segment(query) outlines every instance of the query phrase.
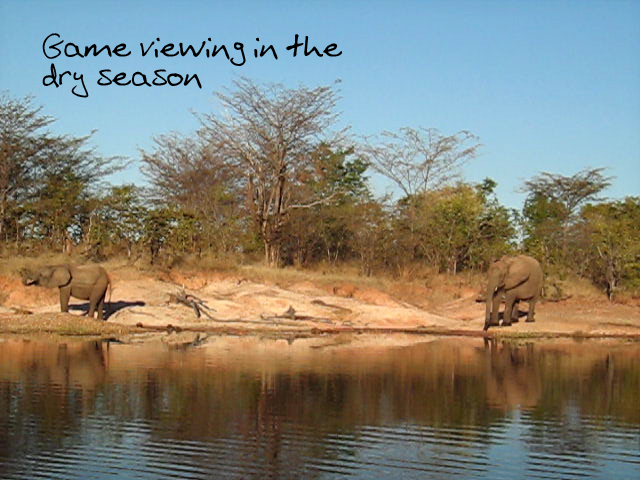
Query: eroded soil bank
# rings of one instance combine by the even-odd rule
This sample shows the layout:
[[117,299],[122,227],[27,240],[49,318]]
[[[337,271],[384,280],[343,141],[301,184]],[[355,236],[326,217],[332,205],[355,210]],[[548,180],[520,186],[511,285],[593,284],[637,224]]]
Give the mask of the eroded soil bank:
[[[70,314],[59,313],[58,291],[37,287],[24,287],[17,276],[1,276],[0,334],[49,334],[90,336],[145,340],[159,337],[179,343],[192,343],[219,336],[265,336],[285,339],[318,338],[321,344],[328,334],[341,335],[345,338],[362,333],[385,334],[395,333],[418,338],[425,334],[529,338],[551,338],[555,337],[640,339],[640,306],[608,303],[604,298],[573,297],[559,302],[543,302],[538,304],[535,323],[519,322],[510,327],[492,328],[484,334],[484,304],[476,301],[480,289],[460,288],[451,300],[430,303],[426,298],[434,293],[425,289],[424,298],[418,293],[412,302],[400,299],[401,285],[396,285],[386,291],[342,282],[316,282],[311,274],[308,279],[285,282],[253,281],[240,273],[201,273],[171,272],[160,274],[124,267],[110,270],[113,285],[105,322],[85,318],[87,302],[73,299]],[[201,314],[198,318],[194,309],[177,301],[176,296],[201,302]]]

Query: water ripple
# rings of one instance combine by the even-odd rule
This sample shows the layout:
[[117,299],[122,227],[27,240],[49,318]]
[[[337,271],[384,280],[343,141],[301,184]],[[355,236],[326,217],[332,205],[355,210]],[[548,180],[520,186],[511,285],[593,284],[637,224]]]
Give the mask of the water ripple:
[[[329,357],[319,357],[318,364],[294,370],[248,361],[224,363],[220,356],[206,362],[201,351],[178,352],[119,346],[110,360],[111,370],[89,375],[83,368],[96,346],[67,348],[67,364],[57,362],[57,345],[52,346],[48,356],[37,351],[19,367],[0,350],[0,479],[111,480],[125,478],[145,480],[268,479],[308,478],[314,480],[400,478],[407,479],[640,478],[640,423],[634,402],[640,395],[638,348],[610,353],[586,346],[578,364],[562,365],[562,358],[528,349],[492,356],[489,365],[481,344],[465,350],[439,350],[428,344],[411,351],[396,349],[384,353],[385,362],[368,366],[369,358],[357,361],[358,369],[343,368]],[[615,395],[605,389],[615,384]],[[74,348],[83,354],[73,359]],[[607,360],[619,353],[615,363]]]

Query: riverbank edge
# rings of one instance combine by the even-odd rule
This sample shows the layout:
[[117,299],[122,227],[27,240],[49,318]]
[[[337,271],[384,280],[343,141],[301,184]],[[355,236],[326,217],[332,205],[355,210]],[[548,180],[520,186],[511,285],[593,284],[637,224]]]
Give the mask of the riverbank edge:
[[437,327],[404,328],[400,327],[333,327],[327,328],[302,326],[295,328],[278,326],[245,328],[241,326],[215,325],[199,326],[175,326],[171,324],[164,326],[158,326],[139,324],[134,326],[109,322],[103,322],[69,314],[59,313],[46,316],[46,320],[31,317],[40,317],[44,315],[26,315],[20,316],[0,315],[0,336],[22,337],[28,339],[34,336],[45,336],[75,339],[93,339],[122,341],[123,338],[140,337],[151,334],[168,337],[175,334],[193,334],[194,338],[200,335],[267,338],[292,341],[296,339],[345,335],[404,335],[448,337],[470,337],[506,341],[543,341],[556,339],[591,340],[616,340],[634,342],[640,342],[640,333],[565,331],[520,331],[506,330],[501,327],[494,327],[487,331],[466,329],[452,329]]

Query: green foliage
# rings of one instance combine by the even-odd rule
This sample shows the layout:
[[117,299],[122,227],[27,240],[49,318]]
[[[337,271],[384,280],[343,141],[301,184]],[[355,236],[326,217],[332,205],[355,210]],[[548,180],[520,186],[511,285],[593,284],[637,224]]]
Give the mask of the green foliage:
[[0,96],[0,234],[2,239],[7,241],[11,238],[20,239],[21,218],[25,210],[23,203],[30,198],[32,189],[51,151],[51,147],[56,139],[44,129],[54,120],[41,114],[41,108],[32,106],[32,98],[13,99],[6,92]]
[[385,249],[388,254],[388,262],[396,273],[403,275],[410,274],[416,265],[426,265],[435,271],[456,273],[462,270],[485,268],[490,261],[511,250],[515,232],[513,214],[500,204],[494,194],[496,182],[488,178],[476,186],[462,182],[454,186],[447,186],[406,196],[388,209],[390,217],[389,242]]
[[541,260],[548,272],[562,273],[570,271],[590,279],[605,290],[609,298],[613,298],[616,291],[621,288],[638,288],[640,284],[640,242],[636,233],[640,228],[640,209],[637,196],[618,201],[597,202],[598,196],[611,182],[611,178],[603,175],[603,169],[587,169],[570,176],[566,176],[544,173],[525,183],[525,189],[528,193],[523,209],[522,226],[525,250]]
[[171,234],[171,227],[174,219],[172,210],[165,208],[156,208],[147,211],[143,221],[144,226],[142,240],[143,244],[148,248],[149,253],[150,263],[154,265],[158,261],[162,247],[166,244]]
[[491,262],[512,251],[515,245],[517,218],[516,212],[508,209],[499,202],[494,191],[497,184],[492,179],[486,178],[483,182],[475,187],[483,206],[479,218],[479,240],[476,244],[471,259],[471,267],[484,269],[488,267]]
[[369,163],[358,157],[353,158],[353,149],[334,151],[328,145],[323,143],[312,153],[313,165],[304,182],[295,192],[295,203],[303,206],[305,199],[312,198],[324,199],[307,208],[293,208],[284,229],[282,244],[284,263],[292,263],[300,265],[324,260],[332,264],[351,259],[357,255],[352,241],[359,216],[363,214],[363,204],[372,201],[365,174]]
[[83,241],[87,244],[91,257],[97,260],[103,258],[106,252],[113,253],[119,253],[125,251],[128,258],[131,258],[135,247],[141,240],[144,227],[144,219],[147,212],[141,201],[138,187],[131,185],[114,186],[110,188],[106,195],[95,200],[95,207],[90,213]]
[[314,189],[320,192],[326,196],[334,194],[338,195],[338,203],[345,203],[349,201],[368,200],[372,198],[367,182],[366,172],[369,167],[369,163],[361,157],[349,158],[354,155],[354,148],[334,152],[327,144],[323,143],[319,146],[314,155],[314,163],[317,175],[314,181]]
[[438,271],[453,273],[466,269],[483,268],[492,260],[509,251],[515,232],[508,210],[499,204],[492,191],[496,183],[487,178],[481,185],[475,186],[463,183],[450,187],[446,187],[404,199],[399,203],[392,228],[396,245],[402,253],[397,257],[405,262],[425,262]]
[[528,196],[523,207],[522,227],[524,236],[524,247],[526,251],[546,264],[561,264],[563,260],[562,253],[563,243],[565,238],[564,229],[569,217],[567,208],[559,201],[539,193]]
[[623,200],[603,203],[596,205],[586,205],[582,211],[583,230],[586,234],[586,248],[588,252],[589,267],[588,271],[589,275],[596,284],[604,287],[610,299],[614,296],[616,290],[622,285],[638,289],[640,285],[640,238],[637,234],[640,230],[640,197],[628,197]]
[[82,237],[83,221],[87,217],[91,203],[104,182],[104,177],[123,167],[118,158],[104,158],[87,146],[90,136],[78,137],[51,134],[46,128],[53,122],[52,118],[41,115],[41,109],[33,106],[30,98],[14,99],[2,94],[0,102],[0,237],[5,241],[14,238],[17,245],[21,245],[23,239],[35,239],[51,248],[68,248],[69,243]]
[[584,169],[570,177],[545,172],[524,183],[523,191],[528,194],[523,209],[523,229],[525,250],[553,268],[561,270],[566,269],[575,270],[581,267],[575,263],[575,245],[580,239],[580,230],[576,227],[579,221],[580,208],[588,202],[597,200],[599,194],[611,184],[611,177],[604,177],[602,168]]
[[352,242],[354,257],[358,259],[361,272],[369,277],[373,272],[389,268],[393,261],[393,254],[397,252],[393,247],[394,238],[390,229],[390,217],[381,204],[374,201],[359,204],[357,214],[352,217]]

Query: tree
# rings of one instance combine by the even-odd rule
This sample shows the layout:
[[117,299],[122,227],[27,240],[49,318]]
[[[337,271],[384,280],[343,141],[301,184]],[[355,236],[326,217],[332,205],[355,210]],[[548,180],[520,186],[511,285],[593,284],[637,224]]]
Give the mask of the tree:
[[367,183],[366,171],[369,165],[366,161],[359,157],[352,159],[345,158],[351,151],[328,156],[322,166],[326,170],[324,179],[326,192],[322,196],[336,195],[333,202],[317,206],[319,217],[318,221],[319,227],[318,240],[322,248],[322,252],[328,262],[335,264],[339,259],[344,260],[355,254],[354,247],[352,241],[361,216],[366,215],[366,206],[372,203],[373,199]]
[[479,219],[482,212],[483,205],[474,189],[468,185],[460,185],[456,187],[446,187],[440,190],[422,193],[420,200],[417,229],[420,240],[420,254],[429,260],[431,264],[439,270],[455,274],[469,261],[472,248],[479,238]]
[[106,176],[124,167],[122,160],[116,157],[106,158],[101,156],[92,148],[87,146],[91,136],[77,137],[66,135],[54,135],[45,129],[53,122],[53,118],[41,115],[41,108],[32,106],[32,98],[12,99],[4,93],[0,98],[0,237],[8,241],[10,233],[17,241],[31,236],[47,239],[51,245],[68,245],[71,233],[82,229],[78,222],[86,208],[88,198],[98,192]]
[[245,173],[243,181],[247,193],[251,216],[264,245],[265,262],[273,266],[279,265],[283,228],[291,211],[298,208],[306,208],[329,201],[330,197],[300,198],[298,202],[294,201],[296,191],[313,167],[312,154],[321,142],[336,145],[336,139],[326,139],[327,132],[336,123],[338,116],[334,111],[337,99],[336,94],[331,86],[323,86],[312,89],[302,87],[291,89],[279,84],[262,86],[243,78],[234,82],[235,90],[217,93],[224,114],[212,114],[202,117],[201,135],[213,151],[230,162],[233,167]]
[[596,284],[604,286],[609,299],[612,300],[616,291],[625,279],[636,286],[640,286],[640,239],[637,232],[640,231],[640,197],[628,197],[623,200],[585,206],[582,211],[582,215],[590,257],[590,262],[589,274]]
[[108,247],[114,250],[125,249],[128,259],[133,255],[134,246],[142,240],[144,228],[144,221],[147,211],[142,203],[142,196],[139,190],[133,184],[111,187],[107,193],[95,201],[95,208],[91,211],[84,234],[84,241],[92,257],[99,260],[104,256],[103,249]]
[[577,215],[580,207],[588,202],[597,200],[599,194],[611,184],[612,177],[603,176],[604,168],[587,168],[571,176],[566,176],[544,172],[530,180],[526,181],[522,190],[532,196],[538,196],[545,197],[564,206],[568,218]]
[[394,226],[394,246],[404,253],[397,256],[397,268],[403,269],[422,255],[421,251],[424,240],[418,225],[424,220],[420,218],[426,212],[423,197],[428,191],[436,191],[453,184],[459,176],[459,169],[466,162],[475,157],[480,146],[477,142],[477,137],[465,130],[449,136],[444,136],[435,128],[417,128],[405,127],[396,132],[383,131],[379,137],[367,139],[363,148],[367,158],[371,162],[372,168],[393,181],[399,188],[403,195],[395,207],[396,211]]
[[612,177],[605,177],[603,168],[591,168],[580,171],[572,176],[566,176],[545,172],[525,182],[521,190],[527,194],[523,210],[525,246],[527,250],[547,263],[553,263],[568,266],[572,263],[570,249],[572,242],[575,243],[575,236],[578,231],[575,227],[579,217],[580,208],[588,202],[597,200],[600,193],[611,184]]
[[312,155],[314,168],[295,191],[293,201],[298,203],[307,198],[333,198],[330,203],[319,203],[310,208],[301,208],[292,210],[283,231],[283,260],[299,264],[323,260],[334,264],[339,260],[344,260],[353,253],[352,247],[353,227],[357,221],[356,217],[361,213],[361,205],[372,200],[365,174],[369,164],[360,157],[354,157],[354,148],[333,151],[329,145],[322,143]]
[[547,196],[542,193],[536,193],[528,196],[525,200],[523,208],[523,214],[521,219],[524,238],[524,247],[527,252],[536,258],[540,259],[544,264],[561,264],[564,260],[562,256],[566,238],[565,231],[569,216],[566,206],[558,200]]
[[492,179],[486,179],[480,185],[474,185],[460,182],[456,185],[428,191],[400,200],[397,205],[393,227],[394,245],[401,253],[398,257],[398,267],[402,268],[419,262],[425,263],[438,271],[455,274],[465,269],[484,268],[492,261],[511,250],[515,230],[510,212],[497,201],[493,192],[496,185]]
[[404,127],[397,132],[383,131],[379,143],[372,143],[370,138],[364,148],[371,162],[373,168],[393,181],[401,190],[406,198],[427,190],[440,188],[457,179],[460,166],[476,156],[480,146],[477,142],[477,137],[465,130],[449,136],[443,136],[437,129]]
[[48,242],[51,247],[61,246],[67,252],[70,248],[71,242],[77,243],[82,240],[83,219],[89,213],[91,200],[88,179],[84,178],[76,173],[70,165],[53,172],[47,172],[33,188],[33,195],[23,203],[25,215],[23,219],[23,226],[33,233],[38,232],[40,237]]
[[181,233],[190,236],[193,244],[197,236],[197,250],[214,248],[222,252],[227,252],[237,245],[236,239],[242,226],[241,219],[244,215],[242,197],[242,182],[239,171],[218,151],[213,149],[201,138],[184,137],[176,133],[154,137],[154,149],[149,152],[142,150],[143,173],[149,178],[151,185],[151,194],[154,204],[181,210]]
[[495,260],[512,251],[514,247],[514,241],[516,236],[517,212],[500,204],[495,194],[496,182],[490,178],[486,178],[479,184],[475,185],[475,189],[483,206],[479,219],[479,241],[472,246],[471,267],[485,269]]
[[12,99],[5,92],[0,96],[0,237],[6,241],[11,228],[18,229],[17,225],[10,224],[19,220],[16,216],[20,201],[34,180],[34,175],[37,165],[43,161],[53,140],[48,132],[43,130],[53,122],[52,118],[41,114],[41,107],[33,107],[31,97]]
[[380,202],[370,201],[358,205],[358,214],[353,216],[351,227],[353,232],[351,240],[354,253],[359,259],[361,272],[369,277],[377,269],[389,266],[389,259],[391,255],[393,238],[390,228],[389,216]]

